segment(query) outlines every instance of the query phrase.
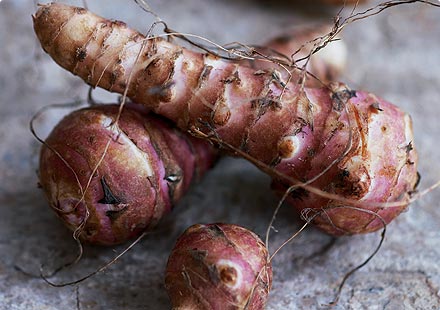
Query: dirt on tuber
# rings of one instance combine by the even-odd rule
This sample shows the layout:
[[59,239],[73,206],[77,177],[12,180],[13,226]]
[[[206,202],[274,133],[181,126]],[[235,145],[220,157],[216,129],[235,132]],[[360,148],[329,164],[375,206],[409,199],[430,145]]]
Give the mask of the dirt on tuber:
[[[317,226],[328,233],[336,235],[364,233],[378,230],[402,212],[417,183],[417,154],[414,148],[411,117],[396,106],[370,93],[353,90],[341,83],[331,83],[321,88],[305,88],[296,81],[288,82],[273,74],[273,70],[256,70],[232,61],[226,61],[210,53],[198,53],[157,37],[146,37],[121,22],[107,20],[81,8],[55,3],[41,6],[34,17],[34,28],[43,48],[60,65],[85,80],[89,85],[101,87],[113,92],[125,93],[134,101],[173,121],[184,131],[190,130],[243,153],[271,174],[277,187],[283,189],[293,186],[298,186],[289,197],[290,202],[300,212],[312,210],[323,213],[313,221]],[[397,201],[398,205],[390,207],[386,204]]]
[[256,234],[240,226],[229,224],[211,224],[205,225],[197,224],[188,228],[179,238],[170,255],[167,265],[165,279],[165,284],[174,309],[213,310],[237,310],[241,309],[254,310],[264,309],[271,286],[272,280],[272,269],[267,250],[264,244]]
[[143,232],[154,227],[164,214],[168,213],[187,190],[192,182],[200,178],[215,160],[215,152],[211,145],[173,128],[168,121],[133,108],[125,107],[116,124],[119,109],[119,105],[98,105],[69,113],[51,132],[41,150],[39,173],[40,183],[49,201],[51,207],[69,228],[79,234],[81,240],[91,244],[110,245],[121,243],[138,236]]

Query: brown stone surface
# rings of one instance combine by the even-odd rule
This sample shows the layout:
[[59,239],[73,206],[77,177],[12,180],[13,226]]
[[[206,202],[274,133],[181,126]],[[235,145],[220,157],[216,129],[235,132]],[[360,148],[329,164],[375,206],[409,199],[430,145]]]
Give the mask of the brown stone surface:
[[[162,225],[108,270],[76,286],[53,288],[38,278],[39,266],[44,263],[50,270],[75,256],[76,248],[71,236],[49,209],[41,191],[37,187],[36,173],[39,145],[29,131],[29,120],[39,108],[52,103],[72,102],[76,98],[86,98],[87,89],[80,80],[58,68],[40,49],[33,34],[30,16],[35,9],[31,0],[2,0],[0,4],[0,303],[0,309],[168,309],[170,305],[163,284],[163,273],[168,255],[177,237],[186,227],[197,222],[229,222],[244,225],[262,236],[277,200],[268,189],[270,180],[244,161],[226,158],[181,202],[176,210]],[[423,5],[408,5],[395,8],[371,19],[354,24],[346,28],[345,36],[349,46],[349,64],[343,79],[354,88],[369,90],[411,112],[414,121],[415,141],[420,156],[421,188],[425,188],[440,179],[439,146],[440,125],[437,120],[440,110],[438,103],[440,79],[440,10]],[[416,202],[389,227],[383,247],[371,262],[348,280],[337,309],[440,309],[440,191],[436,190]],[[313,229],[308,229],[274,259],[274,281],[268,309],[315,309],[332,300],[344,273],[367,257],[379,241],[379,233],[334,239]],[[174,29],[203,36],[222,44],[234,41],[260,43],[284,27],[306,23],[316,19],[330,20],[334,12],[311,8],[299,9],[289,1],[245,1],[151,0],[149,5]],[[152,19],[131,1],[88,1],[89,8],[105,16],[122,19],[139,29],[148,29]],[[57,275],[52,280],[58,282],[75,279],[92,271],[109,260],[124,247],[114,249],[86,247],[84,257],[78,265]],[[302,224],[286,205],[276,223],[277,233],[273,234],[271,251]],[[43,137],[67,109],[47,111],[35,124],[38,131]],[[115,97],[98,90],[94,96],[106,102]],[[18,271],[17,266],[34,276]]]

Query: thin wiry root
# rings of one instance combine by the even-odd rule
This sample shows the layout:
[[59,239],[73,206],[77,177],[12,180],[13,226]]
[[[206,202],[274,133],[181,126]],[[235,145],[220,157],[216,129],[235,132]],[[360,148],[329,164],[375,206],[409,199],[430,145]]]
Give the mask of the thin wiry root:
[[[367,259],[357,266],[346,273],[343,278],[337,290],[336,296],[335,297],[329,304],[329,306],[335,306],[338,302],[340,298],[342,291],[343,288],[347,280],[356,272],[363,267],[368,264],[371,259],[376,255],[382,246],[383,243],[385,238],[387,225],[384,219],[376,213],[372,212],[382,223],[383,225],[383,229],[381,233],[381,237],[379,242],[377,246],[373,252],[367,257]],[[363,212],[370,211],[368,210],[356,208],[352,208],[355,210]],[[370,212],[366,212],[371,214]]]
[[[109,267],[115,263],[124,255],[130,250],[140,241],[148,234],[148,232],[144,232],[135,240],[121,252],[116,256],[108,262],[103,265],[94,271],[79,279],[67,282],[59,283],[53,282],[49,280],[49,277],[54,276],[54,272],[48,275],[44,273],[43,265],[40,269],[40,276],[45,282],[54,287],[63,287],[78,284],[99,273],[105,270]],[[55,271],[56,273],[67,267],[65,266]]]
[[[374,250],[363,262],[352,269],[345,274],[340,283],[337,290],[336,295],[332,301],[325,306],[333,306],[337,305],[341,295],[344,286],[348,279],[356,272],[363,267],[369,263],[372,258],[376,255],[382,246],[385,238],[387,225],[385,220],[378,214],[372,211],[354,207],[348,206],[338,206],[334,207],[330,207],[323,209],[319,210],[313,209],[305,209],[302,215],[306,223],[296,232],[290,237],[286,240],[270,255],[269,262],[278,254],[280,250],[293,240],[308,226],[312,223],[315,218],[324,214],[329,210],[334,209],[348,209],[361,212],[364,212],[370,215],[373,215],[382,222],[383,227],[380,240],[378,244]],[[313,214],[309,213],[313,212]]]

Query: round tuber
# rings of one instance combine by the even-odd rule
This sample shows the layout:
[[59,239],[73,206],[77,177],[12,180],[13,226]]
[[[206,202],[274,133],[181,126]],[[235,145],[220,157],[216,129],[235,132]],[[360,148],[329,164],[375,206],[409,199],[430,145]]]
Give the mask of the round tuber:
[[197,224],[188,228],[179,238],[169,258],[166,270],[165,284],[172,302],[173,309],[212,310],[223,310],[242,309],[255,310],[264,308],[271,287],[272,275],[272,270],[266,247],[256,234],[240,226],[229,224],[211,224],[205,225]]

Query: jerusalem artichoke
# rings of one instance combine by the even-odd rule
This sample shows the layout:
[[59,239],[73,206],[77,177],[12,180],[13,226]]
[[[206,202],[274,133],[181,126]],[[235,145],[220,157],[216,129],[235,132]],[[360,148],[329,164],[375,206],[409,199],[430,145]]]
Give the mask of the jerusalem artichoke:
[[[300,211],[311,209],[327,211],[313,221],[322,229],[335,235],[371,232],[381,228],[384,220],[387,224],[407,207],[403,204],[386,208],[384,203],[406,200],[417,183],[417,155],[414,147],[411,120],[409,116],[392,104],[369,93],[352,90],[342,84],[335,83],[323,88],[305,88],[292,82],[286,83],[269,72],[254,69],[221,59],[209,53],[201,54],[176,45],[157,37],[146,38],[121,22],[113,22],[97,16],[83,9],[55,3],[42,6],[34,17],[34,28],[43,48],[58,64],[82,78],[91,86],[99,86],[113,92],[127,92],[128,97],[175,122],[182,130],[195,129],[243,151],[263,164],[271,166],[277,184],[286,187],[303,182],[328,194],[306,191],[298,189],[289,195],[294,207]],[[368,210],[369,212],[340,207],[352,205]]]
[[[213,161],[215,153],[210,145],[172,128],[166,121],[154,116],[144,114],[132,108],[124,108],[116,126],[114,123],[118,114],[119,105],[100,105],[73,112],[64,118],[50,134],[41,150],[39,174],[41,185],[53,209],[70,229],[78,230],[80,239],[89,243],[105,245],[114,245],[135,237],[154,226],[172,207],[182,196],[194,179],[198,179],[208,168]],[[97,171],[92,174],[97,165]]]
[[256,310],[264,309],[271,286],[272,278],[272,268],[268,256],[268,252],[262,241],[252,232],[240,226],[229,224],[213,224],[205,225],[197,224],[188,228],[179,238],[169,257],[165,277],[165,284],[173,305],[173,309],[214,310],[237,310],[241,309]]

